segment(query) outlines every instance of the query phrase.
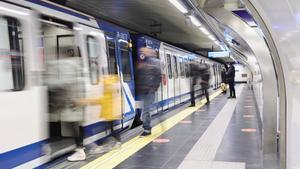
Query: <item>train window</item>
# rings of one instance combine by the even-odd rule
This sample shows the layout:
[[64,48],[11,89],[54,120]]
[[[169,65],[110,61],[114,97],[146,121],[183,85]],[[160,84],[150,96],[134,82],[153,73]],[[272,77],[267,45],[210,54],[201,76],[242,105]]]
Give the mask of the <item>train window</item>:
[[168,72],[168,76],[170,80],[172,77],[172,69],[171,62],[171,58],[170,54],[167,54],[167,58]]
[[174,78],[178,78],[178,68],[177,57],[175,56],[173,56],[174,60]]
[[109,41],[107,42],[108,46],[108,53],[109,59],[108,57],[109,62],[109,66],[108,64],[109,70],[109,74],[118,74],[117,65],[116,57],[115,53],[116,45],[114,41]]
[[20,91],[24,89],[25,85],[24,60],[23,51],[22,35],[21,26],[20,22],[16,19],[11,17],[0,17],[0,60],[0,90],[7,90]]
[[131,64],[130,55],[127,43],[126,45],[123,45],[120,49],[121,56],[122,70],[123,80],[124,82],[128,82],[132,80],[131,75]]
[[186,77],[190,77],[190,74],[189,71],[190,73],[189,66],[188,62],[185,63]]
[[90,78],[91,84],[95,85],[98,84],[99,80],[99,70],[98,65],[99,67],[98,60],[98,54],[97,49],[99,45],[99,44],[96,39],[92,36],[87,36],[87,47],[89,63],[89,68]]
[[180,71],[181,75],[180,73],[181,77],[183,77],[185,76],[185,65],[183,61],[180,61],[180,67],[181,73]]

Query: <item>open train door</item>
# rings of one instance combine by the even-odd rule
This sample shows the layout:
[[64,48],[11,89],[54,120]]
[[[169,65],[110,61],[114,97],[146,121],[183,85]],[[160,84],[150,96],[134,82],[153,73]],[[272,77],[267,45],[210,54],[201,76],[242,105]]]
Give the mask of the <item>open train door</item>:
[[[0,2],[0,78],[0,117],[1,121],[0,126],[1,139],[0,154],[7,158],[1,159],[1,165],[7,168],[12,168],[21,164],[23,160],[29,161],[34,159],[35,157],[23,155],[33,152],[37,152],[37,157],[42,156],[41,148],[48,135],[47,130],[47,102],[46,87],[42,86],[41,82],[40,75],[44,67],[41,43],[38,43],[39,36],[39,25],[37,15],[31,10],[4,2]],[[35,146],[24,147],[34,143]],[[12,151],[23,148],[22,151]],[[26,168],[33,168],[30,165]]]
[[[103,94],[103,85],[100,81],[104,74],[108,74],[108,64],[106,52],[106,45],[104,33],[100,30],[92,27],[76,23],[75,23],[73,28],[75,31],[75,40],[79,49],[83,62],[83,70],[85,82],[85,97],[89,98],[93,98],[98,97]],[[89,124],[94,123],[101,120],[99,115],[100,109],[100,105],[90,105],[85,107],[85,123]]]

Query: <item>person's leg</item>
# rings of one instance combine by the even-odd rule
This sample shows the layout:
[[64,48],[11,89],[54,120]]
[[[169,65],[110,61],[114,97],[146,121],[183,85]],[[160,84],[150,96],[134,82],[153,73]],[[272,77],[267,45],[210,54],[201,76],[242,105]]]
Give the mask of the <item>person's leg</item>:
[[230,81],[229,85],[230,95],[231,98],[233,96],[233,92],[232,83]]
[[75,153],[74,153],[66,159],[69,161],[75,162],[76,161],[82,161],[86,159],[86,156],[83,145],[83,129],[80,125],[79,122],[73,122],[72,125],[74,133],[74,137],[77,148],[76,147]]
[[74,136],[76,144],[78,148],[83,148],[83,130],[82,126],[79,125],[79,122],[73,122],[72,124],[73,126]]
[[149,111],[146,111],[142,113],[142,115],[143,127],[144,131],[151,132],[151,116]]
[[196,80],[194,77],[191,82],[191,94],[190,92],[191,100],[191,106],[195,106],[195,90]]
[[210,102],[209,97],[208,89],[206,88],[204,89],[207,102],[208,104]]
[[152,130],[151,123],[151,115],[150,113],[153,109],[153,104],[155,96],[155,94],[154,93],[150,93],[143,96],[144,105],[144,108],[142,114],[142,118],[144,131],[141,136],[143,136],[150,135],[151,133],[151,128]]
[[233,96],[231,97],[236,98],[235,85],[233,82],[232,86]]
[[108,122],[110,126],[111,134],[114,139],[118,142],[120,142],[121,138],[120,140],[120,132],[114,130],[114,123],[113,122],[115,121],[112,121]]

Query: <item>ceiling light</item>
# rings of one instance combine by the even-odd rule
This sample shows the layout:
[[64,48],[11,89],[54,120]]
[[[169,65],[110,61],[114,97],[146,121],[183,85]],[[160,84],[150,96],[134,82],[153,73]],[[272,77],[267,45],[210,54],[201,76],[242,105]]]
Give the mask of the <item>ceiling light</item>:
[[189,16],[193,24],[198,27],[202,25],[201,24],[200,22],[195,16],[191,15]]
[[211,35],[209,35],[208,38],[214,41],[215,39],[216,41],[215,37],[214,37]]
[[204,34],[209,35],[210,34],[207,30],[206,28],[202,27],[200,27],[200,29]]
[[169,0],[179,11],[185,14],[186,13],[188,13],[188,10],[177,0]]
[[29,15],[29,14],[24,12],[18,11],[3,7],[0,7],[0,11],[1,10],[12,13],[20,15]]
[[219,41],[215,40],[214,42],[215,44],[220,46],[220,45]]
[[74,30],[79,31],[84,30],[80,27],[73,27]]
[[101,33],[99,32],[92,31],[91,30],[90,35],[95,36],[101,35]]

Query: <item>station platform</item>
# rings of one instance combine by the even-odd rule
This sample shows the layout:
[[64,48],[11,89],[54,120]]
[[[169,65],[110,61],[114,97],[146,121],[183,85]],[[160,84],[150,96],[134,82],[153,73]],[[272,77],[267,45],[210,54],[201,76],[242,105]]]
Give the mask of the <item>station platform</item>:
[[220,90],[217,90],[210,96],[211,100],[210,104],[205,104],[205,100],[201,100],[195,107],[187,107],[177,109],[163,116],[155,118],[154,125],[151,136],[141,138],[139,135],[142,129],[138,128],[132,131],[126,132],[122,137],[122,146],[107,153],[95,155],[88,155],[87,161],[77,162],[67,162],[65,158],[56,161],[51,165],[46,168],[71,168],[94,169],[98,168],[105,169],[113,168],[120,169],[172,169],[176,168],[183,169],[262,169],[261,140],[261,128],[259,124],[259,117],[252,90],[248,89],[245,85],[236,85],[237,99],[227,99],[227,94],[222,94]]

